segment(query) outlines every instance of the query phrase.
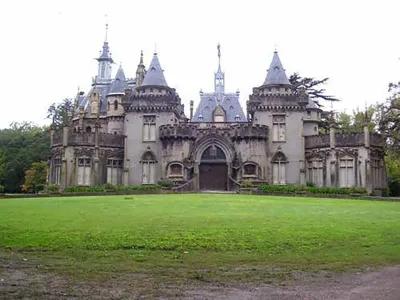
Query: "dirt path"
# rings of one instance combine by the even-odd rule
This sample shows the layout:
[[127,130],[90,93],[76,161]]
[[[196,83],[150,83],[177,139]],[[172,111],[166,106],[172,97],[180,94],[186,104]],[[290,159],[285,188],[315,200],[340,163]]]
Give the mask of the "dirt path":
[[333,299],[348,300],[400,300],[400,265],[382,268],[373,272],[363,273],[349,273],[337,275],[301,273],[295,274],[294,279],[284,283],[258,286],[245,285],[241,286],[222,286],[195,280],[188,286],[165,286],[161,284],[156,285],[153,281],[140,274],[125,274],[106,282],[77,282],[70,278],[40,271],[35,265],[20,263],[0,261],[1,272],[0,277],[0,299],[135,299],[236,299],[307,300],[318,299],[329,300]]

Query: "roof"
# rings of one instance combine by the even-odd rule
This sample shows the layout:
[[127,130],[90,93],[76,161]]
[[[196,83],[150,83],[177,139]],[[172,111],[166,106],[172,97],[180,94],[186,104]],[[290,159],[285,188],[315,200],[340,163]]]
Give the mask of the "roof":
[[99,58],[96,60],[101,61],[103,61],[108,60],[112,62],[113,62],[112,57],[111,59],[111,54],[109,50],[109,46],[107,41],[105,41],[103,45],[103,49],[101,54]]
[[[199,121],[208,122],[213,122],[213,113],[215,109],[219,104],[216,93],[204,93],[201,97],[200,102],[192,119],[192,122],[201,122]],[[226,114],[226,122],[237,122],[235,117],[239,116],[240,122],[247,122],[247,120],[239,101],[239,95],[235,93],[224,93],[222,98],[221,105],[224,110]],[[203,117],[202,120],[198,120],[200,115]]]
[[125,89],[127,85],[125,75],[121,65],[120,66],[114,79],[110,87],[108,94],[125,94]]
[[158,58],[157,53],[154,53],[153,58],[148,69],[141,86],[161,86],[168,87]]
[[286,75],[285,71],[278,55],[277,51],[275,51],[274,54],[271,64],[268,70],[266,78],[263,85],[290,85],[290,83]]
[[320,110],[319,106],[310,98],[309,97],[309,101],[306,107],[306,109],[318,109]]

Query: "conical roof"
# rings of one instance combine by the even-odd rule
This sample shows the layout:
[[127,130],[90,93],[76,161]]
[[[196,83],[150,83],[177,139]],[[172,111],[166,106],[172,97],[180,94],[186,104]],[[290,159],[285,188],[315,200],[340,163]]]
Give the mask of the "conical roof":
[[158,58],[157,53],[154,53],[154,55],[149,67],[144,78],[143,82],[141,86],[161,86],[168,87]]
[[126,83],[126,79],[122,66],[120,66],[115,77],[115,78],[112,83],[108,94],[124,94],[125,92]]
[[275,51],[274,54],[270,67],[268,70],[266,78],[263,85],[290,85],[290,83],[286,75],[285,71],[278,55],[277,51]]

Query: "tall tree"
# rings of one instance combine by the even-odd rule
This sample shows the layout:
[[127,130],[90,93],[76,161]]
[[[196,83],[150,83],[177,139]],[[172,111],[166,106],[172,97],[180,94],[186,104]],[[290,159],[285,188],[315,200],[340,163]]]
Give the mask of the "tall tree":
[[385,102],[378,105],[377,110],[378,114],[377,115],[378,128],[379,132],[385,136],[387,143],[388,150],[390,150],[394,154],[400,153],[400,82],[396,83],[389,83],[389,90],[390,96]]
[[319,104],[320,100],[331,102],[336,102],[341,100],[332,95],[326,95],[326,89],[322,86],[326,85],[329,79],[328,77],[321,79],[316,79],[312,77],[303,77],[298,74],[300,73],[294,73],[289,77],[289,81],[293,86],[295,91],[302,88],[304,89],[313,101]]
[[54,103],[48,108],[47,117],[47,118],[52,120],[52,125],[57,127],[60,126],[69,124],[75,112],[76,108],[74,103],[72,99],[68,98],[65,98],[67,99],[63,99],[60,103]]
[[39,127],[29,122],[25,122],[23,123],[13,123],[9,128],[0,130],[0,151],[2,157],[0,163],[0,170],[2,170],[2,176],[0,184],[4,185],[6,192],[16,192],[20,191],[21,186],[24,182],[25,171],[30,167],[33,162],[47,161],[48,157],[50,154],[50,136],[47,127]]

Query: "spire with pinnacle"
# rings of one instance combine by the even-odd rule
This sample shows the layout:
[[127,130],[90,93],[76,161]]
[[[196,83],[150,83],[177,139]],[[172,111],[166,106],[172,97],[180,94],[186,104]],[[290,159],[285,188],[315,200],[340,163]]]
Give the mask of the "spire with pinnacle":
[[153,56],[152,60],[148,69],[141,85],[142,86],[149,86],[168,87],[167,83],[164,76],[163,71],[160,64],[157,53],[155,52]]
[[221,69],[221,62],[220,64],[221,56],[220,45],[219,42],[217,46],[218,52],[218,70],[215,74],[214,77],[215,93],[219,94],[217,95],[222,95],[224,92],[225,91],[224,86],[224,74]]
[[290,85],[290,83],[286,75],[285,71],[278,55],[278,53],[275,48],[273,59],[270,66],[268,70],[266,78],[263,85]]
[[141,50],[140,61],[137,68],[136,73],[136,87],[138,87],[142,85],[146,72],[143,60],[143,50]]
[[98,65],[98,69],[97,82],[100,83],[109,81],[111,78],[111,66],[114,62],[112,58],[111,59],[111,54],[109,49],[108,38],[108,24],[106,24],[106,29],[105,40],[103,44],[102,51],[100,51],[100,57],[96,59],[99,63]]

